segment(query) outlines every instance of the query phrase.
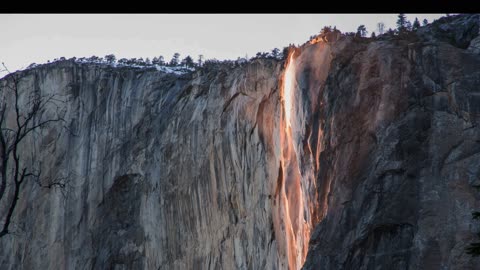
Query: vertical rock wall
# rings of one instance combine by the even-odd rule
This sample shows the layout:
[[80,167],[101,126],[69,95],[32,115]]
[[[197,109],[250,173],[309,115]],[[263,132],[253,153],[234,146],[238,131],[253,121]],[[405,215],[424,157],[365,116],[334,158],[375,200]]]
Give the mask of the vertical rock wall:
[[[441,20],[412,34],[371,39],[333,36],[315,40],[294,50],[287,61],[255,60],[236,68],[223,65],[183,75],[168,74],[154,70],[79,63],[67,61],[42,66],[20,73],[21,101],[25,103],[30,93],[57,93],[65,102],[60,111],[68,130],[52,125],[29,138],[20,151],[26,165],[38,162],[45,178],[68,176],[69,184],[64,190],[40,188],[33,183],[25,183],[12,226],[12,234],[0,240],[0,269],[289,269],[384,269],[473,269],[478,263],[462,251],[473,238],[476,224],[471,220],[471,211],[479,208],[479,194],[471,186],[479,184],[479,107],[480,57],[478,53],[478,15],[464,15]],[[9,110],[7,125],[13,125],[14,112]],[[0,217],[7,211],[3,200],[0,204]],[[57,111],[50,106],[43,114],[54,115]]]

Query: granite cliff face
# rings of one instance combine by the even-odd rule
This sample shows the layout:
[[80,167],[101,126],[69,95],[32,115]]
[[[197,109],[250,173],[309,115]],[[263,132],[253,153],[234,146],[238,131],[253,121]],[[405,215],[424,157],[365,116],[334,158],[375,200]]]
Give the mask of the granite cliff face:
[[336,45],[329,75],[320,98],[322,103],[319,114],[323,135],[318,182],[325,217],[313,232],[308,255],[304,269],[472,269],[480,262],[465,254],[464,248],[475,238],[472,233],[477,231],[478,224],[471,221],[471,212],[479,207],[479,193],[471,186],[480,184],[480,130],[478,126],[480,107],[479,93],[480,69],[480,56],[473,46],[479,39],[479,15],[471,15],[443,19],[426,28],[420,28],[415,36],[365,43],[357,42],[345,43],[344,47]]
[[[53,125],[30,138],[21,154],[41,161],[42,171],[48,178],[67,174],[71,180],[66,190],[45,189],[27,183],[21,195],[12,234],[0,239],[0,269],[300,269],[469,269],[480,262],[464,254],[463,249],[473,239],[476,225],[471,219],[471,211],[480,208],[479,195],[472,186],[480,183],[480,129],[477,124],[480,111],[480,58],[479,15],[467,15],[440,20],[409,35],[391,37],[383,36],[374,40],[335,35],[292,49],[286,61],[267,59],[252,61],[239,67],[219,66],[183,75],[168,74],[154,70],[78,63],[67,61],[42,66],[21,72],[21,88],[25,96],[30,92],[59,93],[66,102],[63,112],[69,131]],[[6,206],[1,203],[0,216],[5,216]]]

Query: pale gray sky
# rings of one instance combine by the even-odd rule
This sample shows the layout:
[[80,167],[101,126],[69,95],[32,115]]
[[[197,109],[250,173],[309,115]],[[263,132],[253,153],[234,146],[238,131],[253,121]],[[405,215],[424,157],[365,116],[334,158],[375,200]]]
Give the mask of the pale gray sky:
[[[335,25],[343,32],[355,31],[359,24],[365,24],[369,33],[375,31],[377,22],[383,21],[387,28],[395,28],[397,14],[135,14],[0,14],[0,61],[5,63],[11,71],[27,67],[31,63],[42,63],[61,57],[88,57],[95,55],[100,57],[112,53],[121,58],[164,56],[169,61],[175,52],[179,52],[182,58],[190,54],[196,61],[200,53],[207,59],[216,58],[221,60],[254,55],[258,52],[269,51],[275,47],[282,48],[290,43],[303,44],[310,36],[319,32],[324,25]],[[413,22],[416,16],[422,21],[426,17],[430,23],[443,14],[407,14],[407,18]]]

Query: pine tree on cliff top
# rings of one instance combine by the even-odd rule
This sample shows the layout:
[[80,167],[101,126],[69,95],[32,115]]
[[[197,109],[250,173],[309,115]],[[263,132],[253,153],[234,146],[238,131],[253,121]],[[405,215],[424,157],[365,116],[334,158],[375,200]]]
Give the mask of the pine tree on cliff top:
[[397,30],[400,32],[405,32],[407,29],[407,20],[405,14],[401,13],[398,16],[397,23],[396,21],[397,26]]

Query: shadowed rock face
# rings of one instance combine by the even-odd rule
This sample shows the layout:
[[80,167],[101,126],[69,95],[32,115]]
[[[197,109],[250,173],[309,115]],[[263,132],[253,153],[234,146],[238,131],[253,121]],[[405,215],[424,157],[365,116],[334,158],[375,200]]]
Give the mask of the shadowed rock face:
[[[46,177],[70,175],[70,184],[64,193],[26,183],[14,220],[14,234],[0,239],[0,269],[288,269],[326,269],[469,269],[480,263],[464,254],[463,249],[473,238],[475,231],[470,212],[480,207],[478,194],[471,186],[480,183],[480,130],[478,126],[480,107],[480,61],[478,14],[443,19],[408,36],[379,38],[375,40],[336,37],[297,48],[288,63],[275,60],[256,60],[237,68],[222,66],[185,75],[166,74],[158,71],[110,67],[64,61],[21,72],[22,92],[60,93],[67,102],[63,114],[70,132],[53,125],[32,137],[22,150],[22,155],[41,160],[42,171]],[[290,67],[293,71],[288,81],[284,74]],[[4,216],[6,207],[0,204],[0,216]],[[287,80],[292,94],[285,89]]]
[[[471,186],[479,183],[480,147],[478,122],[479,110],[480,54],[469,49],[469,42],[479,35],[479,15],[440,20],[428,28],[421,28],[416,36],[362,43],[346,41],[344,45],[337,44],[330,71],[321,98],[320,118],[324,147],[320,157],[320,171],[318,177],[319,193],[325,196],[325,217],[317,226],[311,238],[309,254],[303,269],[474,269],[479,262],[464,253],[465,246],[474,239],[475,226],[471,219],[471,212],[479,207],[478,194]],[[442,32],[436,29],[450,29]]]
[[102,218],[92,228],[93,247],[93,251],[96,255],[92,263],[92,269],[107,269],[119,265],[128,269],[139,269],[144,268],[145,261],[142,259],[145,254],[143,246],[146,240],[143,228],[140,222],[141,204],[142,193],[144,190],[143,180],[139,179],[139,175],[126,174],[115,178],[111,187],[105,195],[103,200],[98,206],[98,215]]

